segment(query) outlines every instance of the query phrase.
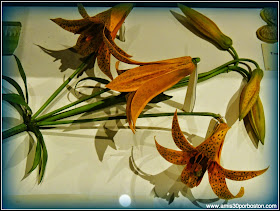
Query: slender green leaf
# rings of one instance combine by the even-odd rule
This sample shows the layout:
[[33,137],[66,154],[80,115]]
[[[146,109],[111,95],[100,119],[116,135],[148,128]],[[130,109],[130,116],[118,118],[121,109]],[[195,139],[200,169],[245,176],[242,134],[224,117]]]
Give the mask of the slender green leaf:
[[37,143],[35,155],[32,167],[29,171],[28,173],[31,173],[38,165],[41,160],[41,147],[42,149],[40,141],[37,141]]
[[20,61],[16,55],[14,55],[14,57],[16,60],[17,64],[20,74],[25,86],[26,99],[26,103],[28,103],[29,99],[28,101],[28,95],[27,82],[25,72]]
[[172,98],[172,96],[167,95],[163,93],[162,93],[158,95],[152,99],[149,103],[156,103],[167,100]]
[[31,112],[32,112],[31,109],[21,96],[17,94],[3,94],[2,97],[2,99],[8,102],[14,103],[20,105],[24,106],[26,108]]
[[4,80],[5,80],[13,86],[14,86],[14,87],[17,91],[19,95],[23,97],[24,100],[25,98],[25,97],[21,88],[19,84],[13,79],[9,77],[2,75],[4,76],[2,76]]
[[34,129],[33,127],[33,131],[35,135],[37,138],[38,144],[39,142],[42,149],[41,156],[41,158],[39,164],[39,183],[41,183],[45,172],[48,156],[48,155],[45,143],[43,137],[42,133],[40,131],[36,126]]
[[42,160],[41,160],[39,173],[40,173],[39,183],[41,183],[42,180],[45,172],[47,162],[48,156],[48,155],[47,151],[46,146],[43,139],[42,140],[42,147],[43,151],[42,156]]

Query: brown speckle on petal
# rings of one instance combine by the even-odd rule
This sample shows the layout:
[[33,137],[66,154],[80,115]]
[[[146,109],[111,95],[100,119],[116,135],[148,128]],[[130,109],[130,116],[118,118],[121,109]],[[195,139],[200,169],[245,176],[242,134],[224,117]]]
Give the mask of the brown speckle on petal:
[[241,187],[239,192],[236,196],[232,195],[228,188],[226,183],[225,176],[219,165],[215,162],[214,161],[211,165],[212,167],[208,169],[209,181],[210,184],[214,192],[219,198],[229,200],[229,199],[238,198],[242,197],[244,194],[244,187]]
[[102,45],[104,46],[100,48],[99,53],[97,57],[97,59],[98,65],[102,72],[112,80],[113,80],[113,79],[110,69],[110,53],[108,48],[104,45]]

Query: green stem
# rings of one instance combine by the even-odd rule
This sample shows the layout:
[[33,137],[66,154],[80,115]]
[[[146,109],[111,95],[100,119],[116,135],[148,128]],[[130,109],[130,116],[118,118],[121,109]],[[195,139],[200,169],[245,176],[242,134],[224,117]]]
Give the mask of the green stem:
[[[228,68],[229,67],[225,67],[219,70],[206,72],[209,74],[201,73],[202,74],[198,74],[198,78],[197,82],[199,83],[209,79],[213,77],[222,73],[227,72]],[[169,89],[170,90],[182,87],[188,85],[189,79],[189,77],[185,77],[187,78],[183,78],[185,79],[180,81],[179,82]]]
[[41,107],[32,117],[32,121],[33,120],[48,106],[51,102],[63,89],[76,75],[84,69],[88,62],[94,55],[92,53],[91,55],[87,57],[85,61],[81,64],[71,76],[57,89],[49,98]]
[[115,105],[119,103],[124,102],[126,101],[125,96],[126,95],[121,94],[120,95],[106,98],[105,100],[101,100],[90,104],[79,107],[74,109],[57,114],[51,117],[46,119],[45,121],[54,121],[66,118],[80,114],[91,111],[96,111],[96,110],[104,108]]
[[[236,51],[233,47],[234,46],[230,46],[230,48],[232,51],[234,55],[234,59],[237,60],[239,59],[239,57]],[[239,62],[236,62],[235,65],[235,66],[239,66],[238,65]]]
[[18,125],[3,132],[2,133],[2,139],[5,139],[17,134],[22,132],[27,131],[28,128],[26,124],[22,123],[23,124]]
[[245,61],[253,63],[256,67],[257,69],[261,69],[260,68],[257,62],[251,59],[244,58],[240,58],[237,60],[241,61]]
[[[243,77],[247,79],[247,78],[250,79],[250,73],[246,70],[244,68],[238,67],[232,68],[232,66],[228,66],[235,63],[238,61],[245,61],[253,63],[257,68],[259,67],[257,63],[254,61],[250,59],[245,58],[241,58],[237,60],[233,60],[222,65],[207,72],[202,73],[198,74],[198,83],[204,81],[213,77],[221,73],[228,72],[227,69],[239,72]],[[189,80],[189,76],[184,78],[168,90],[170,90],[182,87],[187,85]]]
[[[74,120],[55,121],[46,121],[38,122],[37,126],[47,126],[56,125],[69,124],[73,124],[84,123],[101,121],[127,119],[126,115],[119,115],[121,116],[103,117],[90,119]],[[217,119],[221,118],[222,117],[218,114],[213,113],[209,112],[178,112],[177,115],[199,116],[210,116]],[[160,117],[165,116],[174,116],[174,112],[170,112],[172,113],[166,113],[148,114],[140,114],[138,118]]]
[[243,68],[236,66],[229,66],[229,68],[228,66],[229,70],[233,71],[237,71],[238,72],[242,75],[243,73],[243,76],[248,82],[250,78],[251,77],[247,70],[246,70]]
[[67,109],[76,105],[85,101],[93,98],[102,94],[103,93],[104,93],[110,90],[111,89],[105,88],[107,89],[104,89],[98,92],[93,93],[93,94],[82,98],[74,102],[57,109],[53,111],[42,116],[35,119],[37,121],[41,121],[50,117],[55,114],[59,112]]

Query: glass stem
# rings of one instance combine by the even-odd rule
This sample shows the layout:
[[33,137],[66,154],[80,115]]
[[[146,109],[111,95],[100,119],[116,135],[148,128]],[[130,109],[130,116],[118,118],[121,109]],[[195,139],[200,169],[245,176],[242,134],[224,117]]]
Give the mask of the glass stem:
[[119,103],[126,102],[126,100],[125,95],[121,94],[120,95],[109,97],[103,100],[102,100],[89,104],[67,111],[54,115],[44,120],[47,121],[54,121],[66,118],[80,114],[87,112],[91,112],[94,111],[118,104]]
[[67,109],[76,105],[85,101],[93,98],[102,94],[103,93],[104,93],[110,90],[111,89],[105,88],[107,89],[104,89],[98,92],[94,93],[93,94],[82,98],[74,102],[57,109],[51,112],[39,117],[34,120],[36,121],[41,121],[50,117],[55,114]]
[[63,89],[74,77],[84,69],[88,62],[94,55],[95,54],[91,54],[91,55],[87,57],[85,61],[81,64],[71,76],[57,89],[49,98],[41,107],[32,117],[32,121],[33,120],[48,106],[51,102]]
[[[230,46],[231,51],[232,49],[233,54],[233,58],[236,60],[240,59],[239,58],[239,57],[236,51],[233,47],[234,46]],[[240,62],[236,62],[234,66],[238,66],[238,63]]]
[[5,139],[17,134],[22,132],[27,131],[28,128],[26,124],[22,123],[23,124],[18,125],[3,132],[2,133],[2,139]]
[[[101,121],[114,120],[127,119],[126,115],[119,115],[121,116],[106,117],[94,118],[90,119],[74,120],[68,120],[52,121],[48,121],[48,120],[40,122],[37,123],[38,126],[50,126],[55,125],[70,124],[74,124],[85,123]],[[217,114],[209,112],[178,112],[177,115],[196,116],[207,116],[212,117],[218,119],[219,119],[222,117],[218,114]],[[140,114],[138,118],[160,117],[167,116],[174,116],[174,112],[170,112],[172,113],[167,113],[147,114]]]

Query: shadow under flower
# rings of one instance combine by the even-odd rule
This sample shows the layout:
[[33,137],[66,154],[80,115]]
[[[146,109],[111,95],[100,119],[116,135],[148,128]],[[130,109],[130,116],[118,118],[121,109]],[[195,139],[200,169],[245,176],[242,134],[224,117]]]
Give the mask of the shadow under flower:
[[[225,118],[228,125],[230,127],[238,120],[239,116],[239,100],[242,89],[238,89],[235,93],[231,98],[227,106],[226,111]],[[241,88],[242,84],[242,82],[240,86]]]
[[[39,45],[35,44],[36,45],[44,52],[54,58],[54,62],[59,61],[60,59],[61,65],[59,68],[60,72],[63,72],[67,70],[68,69],[75,70],[85,59],[86,58],[77,53],[75,49],[72,47],[61,50],[51,50],[43,47]],[[87,65],[83,71],[84,73],[85,71],[88,76],[94,76],[94,72],[92,71],[93,67],[94,69],[95,59],[91,59],[93,60]],[[83,73],[79,73],[79,75],[77,76],[79,76]]]
[[177,197],[178,199],[180,193],[185,197],[189,199],[194,205],[200,208],[203,208],[198,202],[205,204],[211,203],[215,202],[219,200],[219,198],[207,199],[196,199],[193,195],[191,189],[181,182],[180,177],[182,171],[185,166],[172,165],[165,170],[157,174],[153,175],[147,173],[143,171],[137,166],[133,157],[133,147],[131,153],[129,160],[129,166],[133,173],[138,176],[154,185],[154,187],[150,193],[155,197],[160,198],[166,200],[170,205]]

